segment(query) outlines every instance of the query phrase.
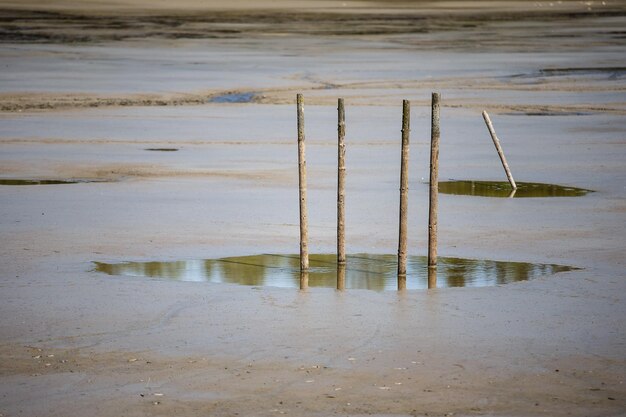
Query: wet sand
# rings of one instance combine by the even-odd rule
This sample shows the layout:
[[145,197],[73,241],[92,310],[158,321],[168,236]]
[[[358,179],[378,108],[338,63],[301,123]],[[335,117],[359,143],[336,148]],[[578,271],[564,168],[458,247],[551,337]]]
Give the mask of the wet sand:
[[[59,1],[45,7],[33,2],[0,1],[0,178],[80,180],[77,184],[0,186],[0,412],[3,416],[278,415],[368,415],[609,416],[626,414],[626,273],[626,165],[624,2],[598,2],[392,2],[305,2],[205,4],[188,0],[174,14],[164,3],[129,2],[123,11],[111,3]],[[95,271],[94,262],[172,261],[298,251],[297,157],[295,142],[295,92],[305,93],[311,252],[331,254],[335,247],[336,97],[346,97],[347,136],[346,231],[348,253],[396,253],[401,99],[413,101],[409,209],[409,254],[426,254],[430,91],[443,93],[440,180],[502,181],[506,179],[480,114],[489,110],[516,181],[570,186],[595,191],[580,197],[510,199],[440,194],[440,256],[567,265],[582,269],[496,287],[387,291],[277,288],[111,276]],[[251,102],[210,102],[227,94],[243,94]]]

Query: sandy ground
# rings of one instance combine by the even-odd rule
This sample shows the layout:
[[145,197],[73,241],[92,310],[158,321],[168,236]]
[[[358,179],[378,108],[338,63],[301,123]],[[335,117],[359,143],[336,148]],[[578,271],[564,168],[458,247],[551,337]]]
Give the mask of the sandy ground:
[[[151,3],[136,1],[119,3],[95,1],[0,1],[0,177],[97,180],[101,182],[48,186],[0,186],[0,416],[139,416],[148,415],[445,416],[626,416],[626,237],[625,4],[621,2],[305,2],[287,1],[208,3],[196,1]],[[305,93],[311,252],[331,253],[335,248],[336,97],[347,98],[347,251],[394,254],[396,247],[401,99],[412,100],[409,243],[411,255],[426,253],[429,99],[432,90],[443,93],[441,179],[501,180],[505,178],[479,112],[489,110],[517,180],[571,185],[596,191],[580,198],[508,199],[440,196],[440,255],[563,264],[583,269],[499,287],[394,292],[283,289],[107,276],[93,271],[93,261],[200,259],[298,250],[295,92]],[[250,103],[210,103],[213,98],[230,93],[255,93]],[[177,147],[179,152],[146,152],[154,147]]]

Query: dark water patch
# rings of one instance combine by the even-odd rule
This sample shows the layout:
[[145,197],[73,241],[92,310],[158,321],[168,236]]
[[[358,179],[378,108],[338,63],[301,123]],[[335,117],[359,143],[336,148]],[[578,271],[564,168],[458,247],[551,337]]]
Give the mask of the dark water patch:
[[144,150],[148,151],[161,152],[175,152],[179,150],[178,148],[147,148]]
[[453,180],[440,182],[438,186],[439,192],[444,194],[508,198],[506,197],[523,198],[564,197],[579,197],[594,191],[578,188],[552,184],[516,182],[518,188],[514,191],[511,187],[510,183],[505,181],[489,181]]
[[82,183],[101,182],[105,181],[85,180],[78,180],[74,179],[70,180],[50,179],[8,179],[4,178],[0,180],[0,185],[18,186],[29,185],[50,185],[73,184]]
[[540,75],[547,76],[556,76],[579,75],[607,74],[614,75],[620,77],[626,74],[626,67],[565,67],[561,68],[546,68],[538,70]]
[[536,83],[538,78],[553,77],[584,76],[605,76],[610,80],[620,79],[626,75],[626,67],[612,66],[610,67],[566,67],[544,68],[528,73],[521,73],[504,76],[503,79],[518,80],[529,80],[528,83]]
[[503,115],[512,116],[584,116],[593,115],[593,113],[587,112],[560,111],[528,111],[524,112],[520,111],[521,112],[514,112],[502,113]]
[[[162,262],[139,262],[109,263],[95,262],[95,270],[112,275],[200,282],[227,283],[254,286],[265,286],[291,288],[299,288],[300,282],[299,255],[262,254],[250,256],[215,259]],[[573,267],[551,264],[544,264],[453,258],[439,258],[437,269],[437,287],[479,287],[499,285],[533,279],[538,277],[578,269]],[[397,289],[397,255],[356,254],[348,255],[345,273],[345,289],[393,290]],[[336,255],[310,255],[310,269],[308,273],[309,287],[335,288],[337,281],[337,270]],[[407,289],[428,289],[428,273],[427,258],[422,256],[409,256],[407,264]]]
[[215,96],[210,98],[209,102],[214,103],[249,103],[253,102],[256,98],[256,94],[253,92],[245,92],[241,93],[235,92],[230,92],[221,95]]

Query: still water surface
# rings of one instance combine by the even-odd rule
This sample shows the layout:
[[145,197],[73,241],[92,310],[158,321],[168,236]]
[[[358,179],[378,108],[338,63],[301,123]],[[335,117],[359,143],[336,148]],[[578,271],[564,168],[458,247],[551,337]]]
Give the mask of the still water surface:
[[[96,270],[111,275],[116,275],[201,282],[228,283],[253,286],[266,286],[292,288],[299,288],[300,282],[299,255],[262,254],[250,256],[202,260],[190,260],[163,262],[139,262],[107,263],[95,262]],[[491,286],[532,279],[541,276],[577,269],[562,265],[453,258],[439,258],[437,270],[437,287],[476,287]],[[393,290],[397,289],[397,255],[356,254],[348,255],[345,276],[345,289]],[[336,255],[310,255],[309,286],[335,288],[337,283],[337,270]],[[427,258],[422,256],[412,256],[408,258],[407,273],[407,289],[428,289],[428,275]]]
[[553,184],[518,182],[516,184],[518,188],[514,192],[509,182],[460,180],[458,181],[447,181],[439,182],[438,187],[440,193],[446,194],[476,196],[486,197],[515,198],[566,197],[579,197],[593,191],[584,189]]

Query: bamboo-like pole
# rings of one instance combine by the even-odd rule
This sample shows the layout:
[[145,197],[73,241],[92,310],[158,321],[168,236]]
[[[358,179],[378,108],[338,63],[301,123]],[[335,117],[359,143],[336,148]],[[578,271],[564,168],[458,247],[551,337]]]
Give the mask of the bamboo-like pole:
[[402,133],[401,165],[400,184],[399,233],[398,256],[398,289],[406,289],[406,273],[407,251],[407,226],[408,204],[408,171],[409,149],[410,115],[410,102],[407,100],[403,100]]
[[486,124],[499,156],[506,174],[507,178],[510,183],[513,190],[517,190],[517,186],[514,180],[498,138],[492,123],[487,112],[483,110],[482,115]]
[[306,200],[306,170],[305,147],[304,122],[304,103],[302,94],[297,94],[297,119],[298,141],[299,186],[299,200],[300,222],[300,267],[302,271],[308,270],[309,266],[308,249],[308,222]]
[[440,93],[432,93],[432,108],[431,131],[430,175],[429,190],[429,210],[428,243],[428,264],[429,268],[436,267],[437,261],[437,221],[438,199],[438,177],[440,128]]
[[337,200],[337,261],[339,265],[346,264],[345,241],[345,177],[346,173],[345,160],[345,122],[344,99],[339,97],[338,102],[338,177]]

